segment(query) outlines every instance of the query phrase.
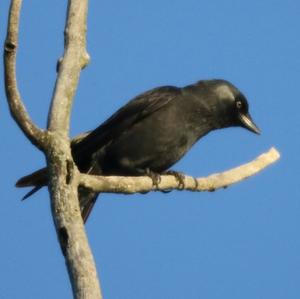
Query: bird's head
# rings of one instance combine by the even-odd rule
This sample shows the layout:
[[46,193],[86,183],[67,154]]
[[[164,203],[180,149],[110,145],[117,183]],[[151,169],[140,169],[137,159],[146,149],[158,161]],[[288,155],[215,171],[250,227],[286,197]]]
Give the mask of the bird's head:
[[249,106],[246,98],[237,88],[227,81],[223,80],[211,80],[206,82],[212,89],[216,103],[216,110],[219,115],[219,118],[222,118],[224,122],[221,126],[239,126],[248,129],[248,130],[257,134],[260,134],[260,130],[254,122],[249,112]]

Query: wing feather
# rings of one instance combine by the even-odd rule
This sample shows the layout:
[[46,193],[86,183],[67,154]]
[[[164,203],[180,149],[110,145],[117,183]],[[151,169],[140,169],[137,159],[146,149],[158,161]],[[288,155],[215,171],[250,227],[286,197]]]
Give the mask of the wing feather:
[[165,86],[163,87],[159,87],[146,92],[136,97],[116,112],[107,120],[86,136],[78,140],[72,144],[73,155],[78,165],[81,165],[81,162],[91,158],[93,154],[119,135],[126,131],[135,124],[147,117],[168,104],[181,92],[179,88],[171,86]]

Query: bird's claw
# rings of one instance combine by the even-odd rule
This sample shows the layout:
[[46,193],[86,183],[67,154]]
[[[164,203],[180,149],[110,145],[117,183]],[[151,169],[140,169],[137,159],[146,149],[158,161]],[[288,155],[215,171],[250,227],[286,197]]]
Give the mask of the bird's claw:
[[178,183],[178,188],[179,190],[183,190],[185,188],[185,184],[184,179],[185,181],[185,175],[182,173],[176,171],[170,170],[168,171],[166,171],[165,174],[169,175],[173,175],[177,181]]
[[195,185],[194,190],[197,190],[199,186],[198,180],[195,178],[193,178],[194,180]]
[[150,177],[152,181],[152,185],[157,189],[159,188],[159,183],[161,182],[161,178],[160,174],[154,172],[148,169],[147,168],[146,175]]

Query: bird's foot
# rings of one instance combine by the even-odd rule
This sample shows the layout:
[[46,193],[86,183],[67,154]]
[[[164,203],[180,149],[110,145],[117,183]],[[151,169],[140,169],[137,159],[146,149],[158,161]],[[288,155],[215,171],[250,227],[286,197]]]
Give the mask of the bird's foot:
[[178,188],[179,190],[183,190],[185,188],[185,184],[184,179],[185,181],[185,175],[182,173],[176,171],[170,170],[169,170],[164,173],[164,174],[169,175],[173,175],[178,182]]
[[195,178],[193,178],[194,180],[195,185],[194,190],[197,190],[199,186],[198,180]]
[[157,189],[159,188],[159,183],[161,182],[161,178],[160,174],[154,172],[149,169],[146,170],[146,175],[151,178],[153,186]]

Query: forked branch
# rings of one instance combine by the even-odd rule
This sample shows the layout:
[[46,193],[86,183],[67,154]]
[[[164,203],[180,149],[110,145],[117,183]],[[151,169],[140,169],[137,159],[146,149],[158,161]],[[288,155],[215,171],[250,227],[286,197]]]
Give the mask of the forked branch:
[[65,36],[65,52],[60,66],[49,116],[48,132],[41,130],[31,120],[22,101],[17,85],[16,72],[16,54],[17,50],[21,0],[12,0],[10,8],[7,35],[4,47],[5,81],[6,92],[11,114],[21,129],[31,142],[46,154],[49,173],[49,189],[51,196],[51,207],[58,238],[65,258],[73,290],[74,298],[93,298],[101,299],[102,297],[93,256],[90,250],[80,212],[77,193],[78,185],[78,171],[72,159],[69,136],[69,123],[72,104],[81,69],[88,63],[88,56],[85,50],[86,40],[86,21],[88,0],[69,0]]

